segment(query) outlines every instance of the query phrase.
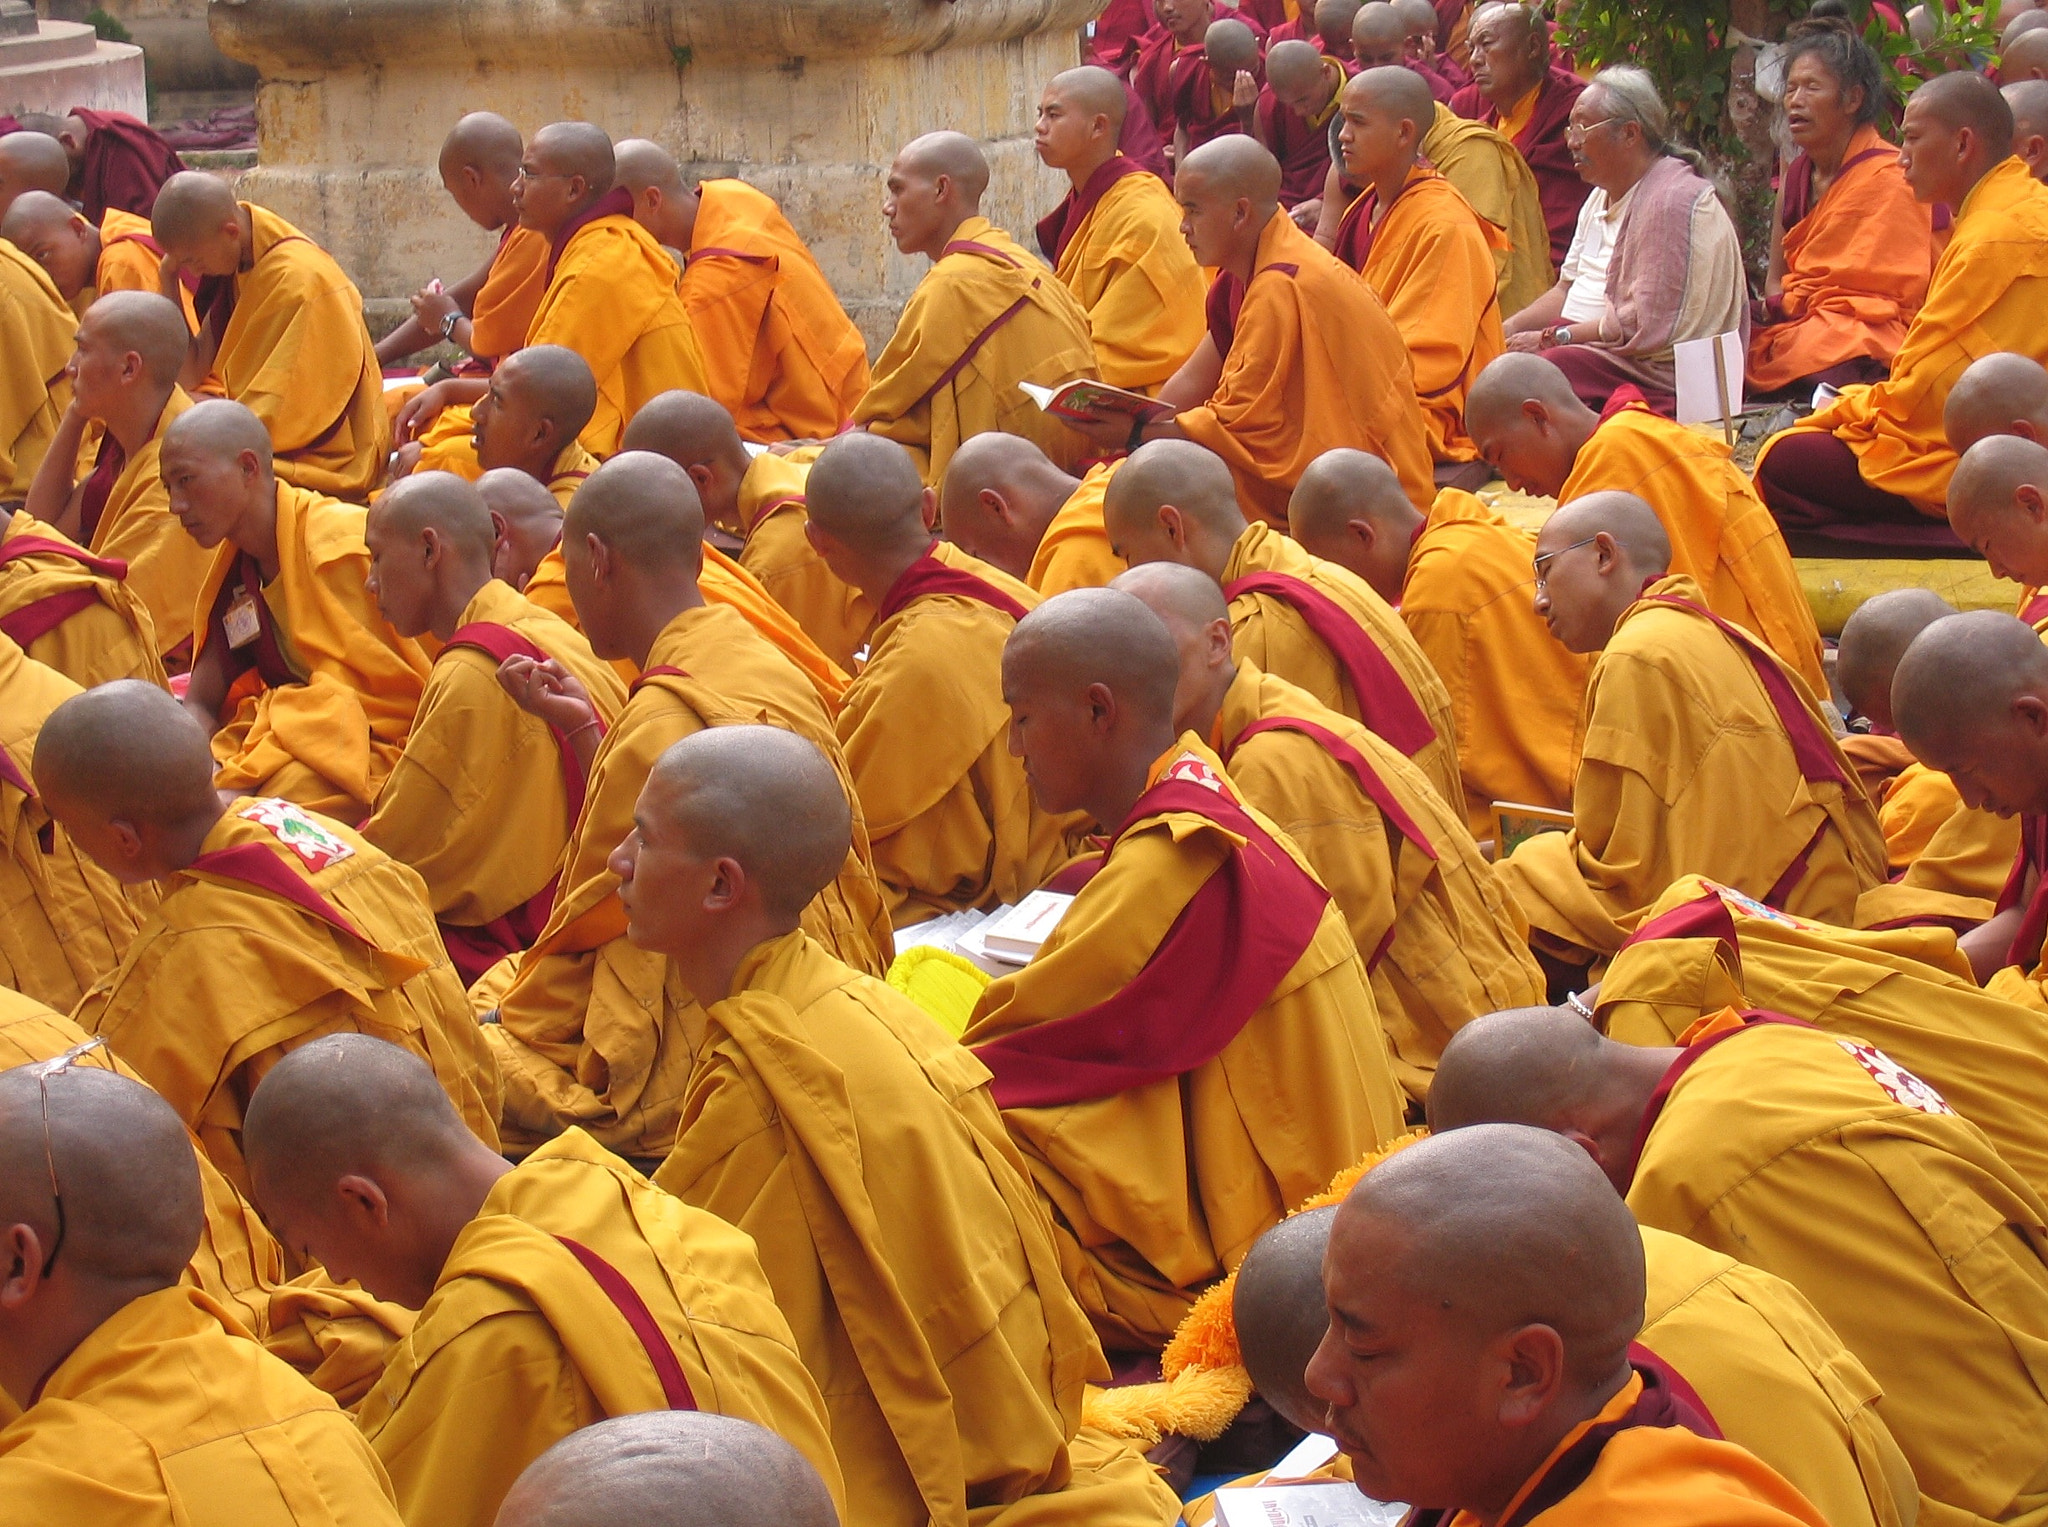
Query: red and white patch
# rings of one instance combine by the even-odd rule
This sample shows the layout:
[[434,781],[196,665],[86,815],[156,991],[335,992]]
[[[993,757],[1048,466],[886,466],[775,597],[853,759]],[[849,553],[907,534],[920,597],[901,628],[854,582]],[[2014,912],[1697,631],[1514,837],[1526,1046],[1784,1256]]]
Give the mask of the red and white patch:
[[1932,1086],[1901,1066],[1877,1047],[1840,1037],[1836,1041],[1872,1078],[1886,1095],[1894,1102],[1931,1115],[1954,1115],[1955,1111]]
[[1203,761],[1191,754],[1182,754],[1163,772],[1162,781],[1173,780],[1196,784],[1220,795],[1225,794],[1222,778]]
[[1703,878],[1702,883],[1716,894],[1731,908],[1753,918],[1768,921],[1791,929],[1810,929],[1813,925],[1791,915],[1770,907],[1761,901],[1739,890]]
[[252,798],[237,809],[236,815],[262,826],[299,857],[309,870],[317,872],[354,856],[355,850],[310,814],[292,803],[277,798]]

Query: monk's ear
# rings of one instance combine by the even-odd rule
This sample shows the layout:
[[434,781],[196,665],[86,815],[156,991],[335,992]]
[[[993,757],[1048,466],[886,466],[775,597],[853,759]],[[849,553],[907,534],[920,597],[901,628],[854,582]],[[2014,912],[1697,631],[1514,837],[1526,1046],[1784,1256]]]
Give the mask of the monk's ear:
[[1346,522],[1345,529],[1358,543],[1361,550],[1370,552],[1376,544],[1377,536],[1377,528],[1371,521],[1362,519],[1351,519]]
[[2024,729],[2028,735],[2037,741],[2048,740],[2048,703],[2035,695],[2023,693],[2012,701],[2011,714],[2016,723]]
[[1187,529],[1185,517],[1177,507],[1163,504],[1157,512],[1157,523],[1162,531],[1177,550],[1185,550],[1187,543]]
[[113,845],[121,854],[125,862],[140,865],[148,846],[143,832],[136,824],[124,819],[114,818],[107,823],[107,835]]
[[977,501],[991,518],[1007,526],[1013,525],[1013,518],[1006,500],[997,488],[984,488],[976,494]]
[[2048,505],[2039,486],[2032,484],[2022,483],[2014,491],[2014,502],[2037,527],[2048,521]]
[[1084,690],[1082,698],[1088,709],[1091,730],[1099,734],[1106,733],[1114,727],[1119,713],[1119,708],[1113,692],[1105,685],[1099,682],[1091,684]]
[[384,1188],[372,1178],[358,1174],[347,1174],[337,1179],[332,1191],[340,1207],[353,1225],[364,1228],[371,1227],[381,1230],[388,1228],[390,1220],[390,1206]]
[[923,489],[921,497],[920,514],[926,531],[933,531],[937,525],[939,504],[937,490],[928,486]]
[[1539,399],[1526,399],[1521,405],[1520,412],[1539,433],[1548,433],[1551,427],[1551,420],[1547,407]]
[[1562,1385],[1565,1372],[1565,1351],[1563,1339],[1553,1327],[1542,1324],[1531,1324],[1505,1334],[1498,1343],[1505,1372],[1498,1403],[1498,1424],[1507,1429],[1522,1429],[1543,1418]]
[[697,463],[686,467],[687,474],[698,490],[700,498],[706,497],[713,480],[714,474],[710,466],[704,463]]
[[595,533],[586,533],[585,540],[593,580],[601,584],[609,582],[612,570],[612,555],[608,546]]
[[508,538],[510,531],[509,523],[499,511],[489,510],[493,531],[494,546],[502,546]]
[[141,378],[145,370],[145,362],[139,352],[129,351],[122,356],[119,375],[122,384],[131,385]]
[[714,861],[712,881],[705,894],[702,908],[708,912],[724,912],[734,910],[745,897],[748,887],[747,871],[738,861],[729,857],[721,857]]
[[36,1230],[27,1224],[17,1223],[6,1226],[0,1233],[0,1310],[11,1311],[20,1309],[32,1299],[41,1283],[47,1253]]

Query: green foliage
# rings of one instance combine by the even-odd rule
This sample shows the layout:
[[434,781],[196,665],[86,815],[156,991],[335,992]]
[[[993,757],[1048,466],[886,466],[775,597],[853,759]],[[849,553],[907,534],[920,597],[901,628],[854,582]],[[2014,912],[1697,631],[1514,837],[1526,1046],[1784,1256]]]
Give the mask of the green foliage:
[[116,43],[128,43],[132,41],[132,35],[121,21],[103,9],[95,8],[86,13],[82,19],[93,28],[99,39]]
[[1948,71],[1981,69],[1997,57],[1999,40],[1995,22],[2000,0],[1964,0],[1953,14],[1938,3],[1925,7],[1930,31],[1925,44],[1905,32],[1891,29],[1877,13],[1867,15],[1862,25],[1865,39],[1884,61],[1887,78],[1902,101],[1925,79]]

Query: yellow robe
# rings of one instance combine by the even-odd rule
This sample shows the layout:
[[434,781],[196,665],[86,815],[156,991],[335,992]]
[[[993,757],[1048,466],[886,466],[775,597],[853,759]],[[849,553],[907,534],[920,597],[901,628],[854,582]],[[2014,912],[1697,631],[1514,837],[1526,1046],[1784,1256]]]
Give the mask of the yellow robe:
[[810,462],[766,453],[753,460],[741,482],[738,497],[739,528],[746,541],[737,562],[791,616],[834,666],[851,675],[873,619],[873,603],[837,577],[808,542],[805,488]]
[[1019,380],[1050,387],[1098,373],[1087,313],[1066,287],[1002,230],[978,215],[962,222],[906,304],[889,343],[875,362],[870,387],[853,412],[854,425],[896,440],[911,451],[927,484],[938,485],[957,445],[977,434],[1000,430],[1030,439],[1065,470],[1090,452],[1086,439],[1044,411],[1016,386]]
[[1118,461],[1093,466],[1049,522],[1034,553],[1025,581],[1045,599],[1074,588],[1105,586],[1127,569],[1127,564],[1114,551],[1105,527],[1103,505],[1108,485],[1119,465]]
[[[29,636],[42,615],[41,601],[91,595],[95,598],[25,644],[27,655],[88,689],[118,679],[138,679],[161,686],[166,682],[157,638],[147,607],[122,578],[95,571],[70,554],[36,551],[0,566],[0,618],[11,635]],[[83,556],[85,548],[19,509],[0,528],[0,552],[17,539],[28,538],[60,544]]]
[[741,180],[717,178],[698,182],[699,201],[679,291],[701,349],[708,394],[727,407],[744,438],[757,441],[832,437],[845,424],[870,381],[865,345],[808,247],[771,198]]
[[[213,744],[219,789],[279,795],[344,821],[361,821],[402,751],[431,663],[417,642],[398,635],[380,614],[364,586],[369,564],[362,509],[279,482],[277,488],[278,575],[260,593],[281,635],[280,648],[298,682],[271,687],[252,668],[231,686]],[[226,587],[241,584],[240,551],[231,540],[218,548],[194,609],[195,664],[210,644],[228,640],[214,609]]]
[[1420,152],[1503,237],[1492,246],[1501,314],[1511,317],[1546,293],[1556,282],[1551,263],[1549,234],[1534,174],[1511,140],[1492,126],[1458,116],[1439,102],[1431,125],[1420,142]]
[[383,403],[381,368],[364,321],[362,297],[337,262],[306,235],[263,206],[240,202],[252,223],[252,265],[232,277],[235,304],[217,345],[212,371],[227,395],[254,411],[270,431],[279,481],[318,494],[363,501],[382,478],[391,446],[389,420]]
[[[1455,725],[1449,691],[1397,613],[1362,579],[1335,563],[1311,556],[1286,534],[1255,522],[1236,541],[1220,581],[1225,585],[1257,573],[1274,572],[1300,579],[1341,607],[1386,657],[1437,734],[1411,759],[1447,803],[1462,800]],[[1336,656],[1296,610],[1274,595],[1246,592],[1230,601],[1234,656],[1305,691],[1325,707],[1356,720],[1365,720],[1365,707]]]
[[707,392],[705,361],[677,288],[678,269],[656,240],[633,220],[629,211],[599,216],[575,231],[562,249],[525,339],[528,345],[556,344],[576,351],[589,364],[598,386],[597,408],[578,439],[600,459],[616,453],[625,426],[650,398],[670,389]]
[[768,724],[805,736],[834,762],[853,806],[853,842],[840,877],[806,908],[805,925],[851,964],[879,973],[890,960],[890,929],[871,867],[865,826],[824,707],[799,673],[730,609],[708,605],[686,611],[668,626],[652,647],[650,668],[672,667],[697,677],[651,676],[636,687],[593,762],[584,808],[563,857],[553,910],[538,943],[516,962],[516,976],[498,1004],[499,1022],[484,1029],[506,1078],[503,1120],[508,1141],[531,1143],[580,1126],[607,1147],[635,1157],[660,1157],[671,1147],[692,1062],[677,1012],[689,1003],[662,956],[631,945],[609,858],[632,829],[632,811],[654,763],[670,745],[711,725]]
[[1909,1527],[1918,1504],[1918,1488],[1908,1463],[1880,1416],[1881,1392],[1873,1378],[1796,1287],[1668,1231],[1641,1227],[1647,1277],[1644,1326],[1636,1339],[1679,1371],[1705,1403],[1725,1436],[1777,1471],[1817,1508],[1830,1527]]
[[[2048,1350],[2048,1209],[1977,1128],[1956,1115],[1925,1083],[1896,1071],[1881,1054],[1809,1028],[1764,1023],[1697,1054],[1671,1086],[1643,1144],[1626,1199],[1641,1223],[1678,1234],[1784,1279],[1800,1290],[1884,1389],[1881,1414],[1912,1466],[1925,1498],[1922,1521],[2037,1521],[2048,1507]],[[1686,1031],[1692,1042],[1738,1020],[1726,1012]]]
[[169,654],[192,639],[194,607],[214,555],[199,546],[170,512],[168,494],[160,477],[159,456],[163,430],[193,403],[183,390],[175,387],[149,439],[126,463],[114,482],[92,538],[91,550],[97,556],[122,560],[129,564],[125,585],[148,609],[159,654]]
[[1450,696],[1462,786],[1460,796],[1475,838],[1493,839],[1495,800],[1568,810],[1579,741],[1579,720],[1591,660],[1555,642],[1533,606],[1533,534],[1517,529],[1470,493],[1448,488],[1440,492],[1410,553],[1398,612]]
[[[1804,780],[1791,741],[1750,659],[1733,640],[1693,611],[1639,601],[1624,612],[1588,683],[1581,760],[1573,788],[1573,829],[1526,839],[1499,867],[1533,927],[1564,958],[1610,957],[1663,889],[1682,873],[1699,872],[1761,898],[1777,888],[1779,905],[1797,915],[1847,924],[1859,893],[1883,878],[1883,847],[1874,809],[1801,680],[1781,665],[1846,784]],[[1698,587],[1687,577],[1664,577],[1643,592],[1700,601]]]
[[[1331,902],[1305,951],[1269,997],[1218,1055],[1190,1073],[1111,1096],[1058,1106],[1004,1109],[1004,1117],[1050,1210],[1065,1275],[1108,1346],[1158,1351],[1204,1287],[1235,1267],[1255,1239],[1336,1172],[1401,1132],[1403,1107],[1365,969],[1340,910]],[[1090,1009],[1115,995],[1144,968],[1182,911],[1241,840],[1186,813],[1168,812],[1138,821],[1125,831],[1031,964],[985,989],[963,1041],[972,1046]],[[1152,779],[1191,758],[1229,783],[1214,755],[1188,733],[1155,762]]]
[[53,1370],[36,1405],[0,1433],[0,1492],[16,1520],[116,1527],[239,1527],[255,1523],[294,1527],[400,1527],[390,1482],[361,1434],[331,1399],[244,1336],[223,1328],[234,1321],[228,1309],[198,1290],[176,1284],[132,1299],[104,1321]]
[[730,998],[693,1013],[690,1043],[697,1056],[676,1148],[655,1176],[656,1185],[752,1235],[805,1362],[826,1393],[834,1446],[846,1475],[849,1520],[871,1527],[985,1527],[994,1523],[1160,1524],[1172,1520],[1178,1503],[1136,1454],[1091,1435],[1076,1441],[1084,1379],[1107,1377],[1094,1335],[1067,1284],[1028,1173],[988,1092],[989,1073],[899,993],[841,963],[800,931],[758,945],[739,965]]
[[43,270],[10,242],[0,238],[0,351],[8,360],[0,370],[0,501],[24,498],[72,392],[66,370],[73,348],[76,317]]
[[501,359],[523,345],[547,288],[550,240],[535,230],[515,224],[505,231],[485,279],[475,296],[471,318],[471,350],[478,356]]
[[478,1214],[457,1236],[431,1295],[356,1415],[362,1432],[390,1472],[401,1511],[412,1527],[490,1527],[501,1501],[527,1464],[560,1438],[606,1417],[671,1408],[654,1360],[624,1313],[566,1241],[595,1254],[630,1285],[658,1326],[697,1410],[753,1421],[784,1437],[818,1469],[837,1504],[841,1481],[826,1434],[824,1406],[770,1291],[753,1243],[740,1231],[658,1190],[578,1130],[542,1146],[494,1185]]
[[[1280,827],[1336,901],[1366,964],[1396,1076],[1410,1098],[1421,1102],[1450,1033],[1478,1014],[1541,1003],[1543,976],[1527,947],[1527,924],[1481,855],[1457,808],[1447,805],[1413,764],[1362,724],[1325,708],[1300,689],[1244,663],[1224,697],[1212,739],[1248,803]],[[1291,730],[1267,731],[1239,741],[1253,722],[1277,717],[1304,720],[1331,733],[1359,755],[1427,846],[1411,841],[1400,823],[1367,793],[1347,764],[1311,735]]]
[[[256,799],[221,817],[201,843],[201,860],[164,881],[162,899],[115,967],[86,994],[73,1015],[171,1103],[224,1175],[246,1191],[240,1136],[244,1106],[268,1070],[291,1049],[328,1033],[361,1032],[403,1047],[429,1063],[469,1127],[495,1147],[498,1076],[425,905],[418,878],[347,829],[279,801]],[[260,860],[281,883],[321,898],[354,931],[352,935],[285,894],[207,866],[205,855],[230,850]]]
[[1829,692],[1821,661],[1821,637],[1782,533],[1745,474],[1731,462],[1729,449],[1718,439],[1667,420],[1638,404],[1618,410],[1601,424],[1580,451],[1557,499],[1561,504],[1598,491],[1624,491],[1645,499],[1658,514],[1672,545],[1670,572],[1693,579],[1713,612],[1758,636],[1819,695]]
[[[943,913],[1017,903],[1070,857],[1069,842],[1086,824],[1073,817],[1047,814],[1034,802],[1021,760],[1009,751],[1010,713],[1002,698],[1001,652],[1016,623],[1005,611],[965,595],[934,593],[913,597],[892,610],[872,631],[866,663],[849,687],[837,723],[838,736],[868,824],[876,873],[892,920],[899,927]],[[936,561],[980,579],[1028,610],[1040,601],[1029,587],[944,542],[933,543]]]
[[[150,218],[111,207],[104,212],[98,230],[102,244],[95,268],[93,285],[73,299],[73,308],[80,316],[97,296],[119,290],[160,291],[161,248],[154,243]],[[181,289],[181,297],[190,319],[191,313],[190,296]]]
[[1101,377],[1116,386],[1150,393],[1170,378],[1198,347],[1205,332],[1205,280],[1180,229],[1181,211],[1170,190],[1155,174],[1142,172],[1119,177],[1089,210],[1055,261],[1056,274],[1086,312]]

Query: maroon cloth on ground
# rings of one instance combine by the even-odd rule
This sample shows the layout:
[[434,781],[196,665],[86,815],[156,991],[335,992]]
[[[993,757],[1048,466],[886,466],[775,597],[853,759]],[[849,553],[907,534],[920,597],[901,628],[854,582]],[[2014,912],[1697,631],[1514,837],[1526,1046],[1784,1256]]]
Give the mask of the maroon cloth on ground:
[[78,175],[79,196],[86,218],[97,226],[110,206],[148,218],[164,181],[185,168],[174,147],[145,123],[125,113],[76,108],[69,112],[89,128]]
[[[1575,231],[1579,212],[1592,187],[1581,179],[1563,137],[1570,110],[1585,87],[1584,81],[1555,61],[1538,88],[1538,97],[1529,122],[1514,142],[1534,173],[1551,241],[1552,267],[1561,267]],[[1473,85],[1457,92],[1449,106],[1458,114],[1498,128],[1501,112]]]
[[1120,154],[1107,160],[1094,171],[1078,191],[1071,190],[1053,210],[1035,225],[1036,240],[1045,256],[1057,266],[1074,235],[1105,194],[1123,177],[1144,172],[1144,167],[1128,155]]
[[936,542],[890,586],[878,605],[875,620],[877,627],[918,598],[933,595],[949,595],[970,599],[1003,613],[1014,621],[1021,620],[1027,612],[1015,599],[971,572],[950,566],[936,559]]
[[280,897],[360,943],[375,947],[341,912],[330,903],[284,857],[252,841],[201,854],[186,867],[187,871],[208,873],[239,882]]
[[1899,554],[1910,552],[1967,553],[1968,548],[1943,519],[1924,515],[1907,499],[1871,487],[1862,480],[1857,455],[1833,434],[1801,431],[1778,440],[1762,459],[1755,477],[1756,488],[1787,537],[1823,543],[1837,556],[1845,546],[1859,546]]
[[1269,85],[1261,88],[1255,118],[1259,133],[1280,164],[1282,175],[1280,201],[1290,209],[1301,201],[1321,197],[1331,163],[1329,123],[1338,119],[1335,111],[1318,127],[1278,99]]
[[1671,394],[1645,388],[1641,380],[1623,369],[1603,350],[1590,346],[1574,344],[1549,348],[1539,352],[1542,358],[1555,364],[1563,372],[1578,396],[1587,406],[1597,411],[1603,410],[1617,389],[1625,386],[1637,389],[1645,403],[1654,411],[1668,418],[1676,413],[1676,398]]
[[1126,114],[1118,145],[1120,153],[1165,181],[1168,177],[1168,167],[1164,142],[1145,105],[1133,88],[1126,82]]
[[173,149],[188,151],[197,150],[253,149],[258,145],[254,103],[216,108],[202,117],[185,120],[165,126],[160,134]]

